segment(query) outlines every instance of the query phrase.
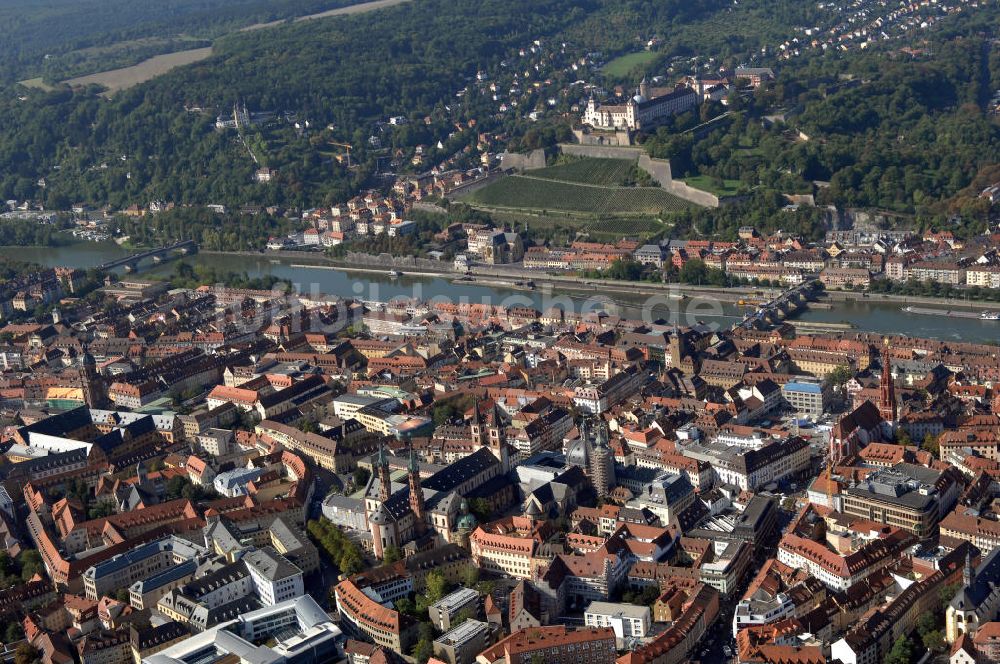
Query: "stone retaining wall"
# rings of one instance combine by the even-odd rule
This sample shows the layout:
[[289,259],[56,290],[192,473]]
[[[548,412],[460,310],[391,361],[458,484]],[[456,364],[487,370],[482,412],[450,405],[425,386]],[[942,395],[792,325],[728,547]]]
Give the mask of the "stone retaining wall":
[[500,154],[501,168],[504,170],[514,169],[520,171],[543,168],[546,166],[546,157],[544,149],[539,148],[527,154],[504,152]]
[[376,255],[360,252],[354,252],[348,251],[343,259],[344,263],[375,268],[379,267],[392,268],[414,268],[427,269],[447,272],[453,270],[452,262],[407,256],[395,256],[385,253]]
[[460,184],[449,191],[447,195],[449,198],[453,198],[470,194],[488,185],[503,176],[503,172],[495,171],[485,177]]
[[703,207],[719,207],[720,199],[711,193],[691,187],[683,182],[673,180],[669,160],[651,158],[642,148],[565,144],[558,145],[564,154],[582,157],[635,160],[639,168],[646,172],[665,190],[678,197]]
[[413,209],[434,214],[447,214],[449,210],[439,205],[423,201],[415,201],[412,205]]
[[720,207],[720,199],[716,196],[708,192],[694,188],[681,181],[672,181],[669,187],[666,187],[671,193],[680,198],[704,207]]
[[565,154],[582,157],[587,157],[609,159],[617,159],[636,160],[646,153],[641,148],[631,147],[622,147],[591,145],[560,144],[559,148]]

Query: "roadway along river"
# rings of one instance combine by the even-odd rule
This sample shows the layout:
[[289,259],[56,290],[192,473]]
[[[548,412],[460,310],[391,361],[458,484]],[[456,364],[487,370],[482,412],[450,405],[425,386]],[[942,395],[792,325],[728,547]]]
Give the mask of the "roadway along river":
[[[218,271],[244,273],[252,277],[272,275],[291,281],[304,293],[316,292],[383,301],[398,297],[435,298],[453,301],[485,302],[504,306],[521,305],[543,309],[553,304],[578,310],[615,309],[622,315],[649,320],[663,319],[685,325],[700,321],[728,326],[743,316],[742,308],[730,303],[720,303],[701,297],[677,301],[658,294],[653,300],[642,295],[617,293],[609,294],[604,301],[588,299],[601,294],[550,289],[537,278],[534,292],[482,284],[456,283],[451,276],[403,277],[395,278],[372,272],[346,272],[326,267],[304,266],[294,260],[249,257],[240,255],[199,254],[184,260],[213,267]],[[910,336],[981,342],[1000,342],[1000,322],[905,313],[901,304],[860,301],[834,302],[832,309],[812,309],[801,314],[795,320],[817,323],[852,323],[857,329],[888,333],[904,333]],[[49,266],[68,266],[87,268],[131,253],[112,243],[80,243],[58,247],[0,247],[2,255]],[[138,274],[153,278],[168,275],[175,269],[176,260],[158,266],[143,265]]]

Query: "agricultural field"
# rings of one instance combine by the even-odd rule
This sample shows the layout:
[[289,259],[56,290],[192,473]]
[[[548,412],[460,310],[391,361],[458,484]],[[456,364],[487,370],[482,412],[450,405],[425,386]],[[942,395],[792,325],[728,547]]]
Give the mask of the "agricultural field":
[[212,47],[204,47],[155,56],[132,66],[93,74],[70,79],[64,82],[72,86],[84,86],[92,84],[96,84],[106,88],[105,94],[109,96],[120,90],[132,87],[163,74],[176,67],[187,65],[208,58],[212,53]]
[[635,160],[591,158],[580,158],[561,164],[531,171],[527,174],[531,177],[578,183],[607,186],[620,186],[635,181],[637,168]]
[[[384,8],[391,7],[411,0],[370,0],[370,1],[337,8],[294,18],[291,22],[299,22],[336,16],[357,14]],[[241,29],[241,33],[288,24],[289,19],[281,20],[255,24]]]
[[738,180],[721,180],[703,175],[686,178],[682,180],[691,187],[705,191],[721,197],[729,196],[733,196],[738,194],[742,183]]
[[53,90],[54,88],[46,83],[44,81],[42,77],[37,77],[35,78],[19,81],[19,84],[25,87],[39,89],[48,92]]
[[627,76],[636,68],[645,66],[653,62],[657,57],[656,53],[649,51],[641,51],[618,57],[605,64],[602,68],[603,73],[610,77],[617,78],[623,78]]
[[510,176],[501,179],[471,194],[466,201],[474,206],[512,210],[553,211],[602,216],[654,215],[676,211],[690,207],[687,202],[659,188],[606,187],[571,183],[524,176]]

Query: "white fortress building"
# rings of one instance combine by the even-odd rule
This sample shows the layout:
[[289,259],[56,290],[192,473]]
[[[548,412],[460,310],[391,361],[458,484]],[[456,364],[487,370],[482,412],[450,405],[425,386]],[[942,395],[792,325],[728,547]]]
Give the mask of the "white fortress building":
[[623,104],[611,105],[599,104],[593,98],[589,100],[583,116],[583,123],[599,130],[640,130],[656,124],[664,118],[697,108],[700,98],[698,92],[691,87],[671,88],[650,88],[645,77],[640,84],[637,94]]

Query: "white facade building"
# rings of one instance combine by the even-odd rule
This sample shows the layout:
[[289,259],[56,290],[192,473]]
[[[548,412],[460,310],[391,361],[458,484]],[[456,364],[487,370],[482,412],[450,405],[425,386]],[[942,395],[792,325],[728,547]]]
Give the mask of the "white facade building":
[[644,638],[649,632],[651,621],[651,613],[648,606],[638,606],[629,604],[594,601],[588,606],[584,615],[585,625],[589,627],[611,627],[614,631],[617,639]]

